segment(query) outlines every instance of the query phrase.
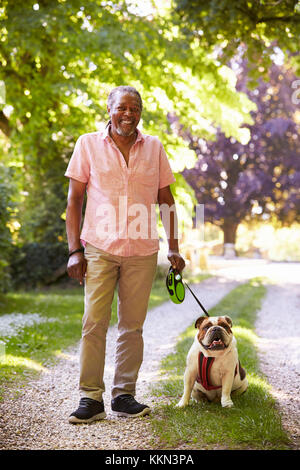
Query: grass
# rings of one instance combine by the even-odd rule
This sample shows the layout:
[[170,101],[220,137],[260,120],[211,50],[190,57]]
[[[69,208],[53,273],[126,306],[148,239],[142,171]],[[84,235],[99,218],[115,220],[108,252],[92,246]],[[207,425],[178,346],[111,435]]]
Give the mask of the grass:
[[20,292],[8,293],[1,305],[1,312],[6,314],[15,312],[24,314],[37,313],[43,317],[54,319],[55,321],[37,324],[22,329],[17,336],[5,337],[5,354],[0,361],[1,376],[0,381],[0,397],[3,386],[22,388],[22,379],[30,378],[55,362],[59,357],[63,349],[67,348],[78,341],[80,337],[83,302],[82,288],[73,288],[61,289],[57,288],[43,291]]
[[[51,319],[51,322],[39,323],[21,330],[17,336],[5,337],[0,339],[5,342],[5,354],[1,356],[0,350],[0,401],[5,388],[15,389],[16,393],[22,388],[26,386],[26,380],[35,376],[53,364],[62,356],[62,351],[80,341],[83,309],[83,287],[55,287],[47,289],[33,290],[29,292],[10,292],[0,299],[0,319],[2,314],[17,313],[29,314],[36,313],[43,317]],[[160,271],[154,281],[149,302],[149,309],[154,308],[169,298],[165,285],[165,273]],[[111,326],[117,322],[117,296],[115,294],[112,306]],[[202,275],[197,278],[187,278],[199,281],[206,277]]]
[[[289,440],[282,427],[280,415],[276,409],[274,400],[271,395],[268,383],[259,369],[259,363],[256,350],[256,344],[257,338],[254,331],[254,322],[266,290],[261,281],[256,279],[239,286],[232,291],[217,305],[209,311],[210,316],[228,315],[233,319],[234,325],[233,331],[238,343],[239,356],[242,366],[246,369],[249,386],[247,392],[242,396],[233,398],[234,407],[229,409],[223,408],[218,404],[205,402],[201,403],[190,401],[190,405],[182,410],[174,407],[183,392],[183,377],[187,353],[194,339],[195,331],[193,324],[181,336],[175,353],[168,356],[162,361],[162,381],[152,390],[156,396],[164,397],[158,406],[155,415],[151,418],[154,433],[160,438],[164,449],[176,448],[183,443],[193,449],[201,448],[212,449],[253,449],[257,450],[282,449],[289,449]],[[164,404],[166,397],[169,404]]]

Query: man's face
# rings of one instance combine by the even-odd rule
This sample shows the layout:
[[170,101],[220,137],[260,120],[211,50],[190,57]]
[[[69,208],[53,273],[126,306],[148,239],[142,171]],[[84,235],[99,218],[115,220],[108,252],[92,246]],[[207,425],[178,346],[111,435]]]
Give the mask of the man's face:
[[138,98],[135,94],[127,93],[117,93],[112,104],[108,109],[111,121],[111,128],[112,132],[115,132],[122,136],[131,136],[135,131],[138,124],[140,120],[141,114],[141,110],[140,103]]

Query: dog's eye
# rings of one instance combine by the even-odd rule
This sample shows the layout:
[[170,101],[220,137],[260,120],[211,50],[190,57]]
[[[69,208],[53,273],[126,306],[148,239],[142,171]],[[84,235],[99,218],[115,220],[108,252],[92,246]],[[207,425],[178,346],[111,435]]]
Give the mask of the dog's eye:
[[231,330],[228,324],[224,323],[219,323],[219,326],[223,327],[226,331],[230,333],[231,331]]

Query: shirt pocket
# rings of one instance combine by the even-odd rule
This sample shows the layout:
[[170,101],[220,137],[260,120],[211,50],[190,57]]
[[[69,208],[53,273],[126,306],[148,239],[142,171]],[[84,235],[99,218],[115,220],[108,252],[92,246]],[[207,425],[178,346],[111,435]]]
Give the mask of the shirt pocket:
[[159,179],[158,176],[159,176],[157,170],[153,167],[139,167],[132,175],[132,177],[135,183],[142,187],[152,188],[154,189],[158,188]]
[[97,168],[91,176],[93,180],[94,186],[98,188],[101,191],[117,191],[122,189],[124,185],[123,179],[121,174],[116,173],[114,170],[110,169],[100,170]]

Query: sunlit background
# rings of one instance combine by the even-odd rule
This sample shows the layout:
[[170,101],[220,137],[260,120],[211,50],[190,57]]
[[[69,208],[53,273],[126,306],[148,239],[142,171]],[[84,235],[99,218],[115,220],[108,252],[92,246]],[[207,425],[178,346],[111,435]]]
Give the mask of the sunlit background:
[[[68,180],[63,175],[77,139],[82,133],[103,129],[107,121],[106,102],[109,91],[115,86],[129,84],[136,87],[143,97],[144,107],[140,130],[158,136],[166,148],[176,179],[172,189],[176,198],[179,221],[181,249],[190,270],[209,270],[210,260],[242,258],[295,262],[300,260],[299,190],[300,182],[299,131],[300,120],[299,37],[299,2],[222,2],[170,0],[124,1],[59,0],[52,2],[23,2],[7,0],[0,4],[0,178],[0,205],[1,215],[0,238],[0,291],[6,292],[12,289],[48,285],[66,276],[66,257],[65,210]],[[197,225],[195,207],[204,204],[204,219]],[[165,235],[160,225],[161,261],[165,260]]]
[[[96,448],[105,449],[104,442],[112,436],[117,449],[135,442],[136,423],[131,429],[114,421],[70,431],[62,423],[77,401],[77,368],[83,309],[83,287],[67,276],[68,250],[65,227],[68,181],[64,175],[76,142],[81,134],[103,130],[108,120],[106,105],[108,94],[117,85],[131,85],[138,89],[143,99],[143,112],[139,128],[144,133],[158,136],[166,149],[176,180],[172,187],[178,214],[180,250],[186,261],[183,279],[193,285],[211,316],[222,313],[232,317],[242,365],[247,371],[249,389],[232,412],[214,404],[188,407],[183,413],[173,406],[182,392],[182,383],[188,343],[195,336],[194,319],[199,315],[198,306],[188,292],[183,304],[172,305],[164,282],[169,265],[164,230],[159,221],[160,248],[159,264],[149,300],[149,312],[145,324],[145,358],[140,383],[146,387],[160,384],[153,415],[161,439],[160,450],[167,442],[171,449],[179,443],[181,449],[210,448],[280,449],[299,438],[299,400],[296,392],[299,373],[300,195],[300,72],[300,2],[296,0],[39,0],[1,0],[0,5],[0,401],[1,438],[5,448],[68,448]],[[115,294],[107,340],[106,371],[112,381],[117,315],[117,298]],[[290,438],[283,432],[278,403],[285,410]],[[141,447],[145,447],[147,429],[143,423]],[[275,407],[266,376],[278,401]],[[261,368],[269,359],[269,371]],[[262,362],[258,362],[257,351],[262,353]],[[56,370],[58,358],[62,365]]]

